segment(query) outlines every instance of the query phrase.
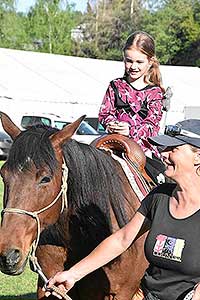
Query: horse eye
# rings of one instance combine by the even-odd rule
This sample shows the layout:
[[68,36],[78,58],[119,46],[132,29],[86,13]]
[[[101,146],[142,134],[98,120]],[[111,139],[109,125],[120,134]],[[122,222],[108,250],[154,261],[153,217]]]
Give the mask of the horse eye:
[[51,177],[47,176],[45,176],[45,178],[44,176],[40,182],[41,183],[47,183],[51,181]]

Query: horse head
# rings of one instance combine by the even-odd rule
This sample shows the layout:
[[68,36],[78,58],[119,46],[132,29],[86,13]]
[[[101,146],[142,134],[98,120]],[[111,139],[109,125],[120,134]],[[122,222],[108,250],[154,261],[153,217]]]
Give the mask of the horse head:
[[[3,179],[4,187],[4,193],[3,200],[4,206],[1,223],[0,234],[0,270],[9,275],[16,275],[22,273],[24,269],[33,241],[38,242],[40,231],[57,221],[61,212],[62,204],[62,189],[63,183],[62,168],[63,164],[62,157],[62,145],[69,140],[76,131],[85,116],[83,116],[74,122],[66,126],[60,131],[51,128],[37,127],[32,127],[22,132],[5,113],[1,113],[1,119],[4,130],[10,135],[13,140],[8,159],[1,168],[1,175]],[[67,185],[67,167],[65,166],[66,175],[64,179]]]

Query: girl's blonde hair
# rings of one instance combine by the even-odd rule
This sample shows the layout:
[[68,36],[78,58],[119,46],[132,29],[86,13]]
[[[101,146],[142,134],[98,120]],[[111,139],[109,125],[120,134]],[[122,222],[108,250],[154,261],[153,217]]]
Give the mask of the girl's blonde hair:
[[144,78],[145,82],[151,85],[158,85],[165,93],[165,89],[162,85],[162,80],[160,71],[159,67],[159,63],[156,57],[155,52],[155,43],[153,37],[147,33],[142,31],[137,31],[133,33],[128,37],[124,47],[123,46],[123,51],[135,49],[142,52],[144,54],[151,60],[151,66],[149,70],[147,76],[146,74]]

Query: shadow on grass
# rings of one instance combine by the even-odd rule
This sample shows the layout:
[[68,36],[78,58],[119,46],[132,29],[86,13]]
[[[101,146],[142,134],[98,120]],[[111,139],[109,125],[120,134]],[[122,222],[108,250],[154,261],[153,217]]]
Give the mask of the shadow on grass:
[[8,296],[10,295],[4,296],[0,296],[0,300],[20,300],[18,299],[23,300],[36,300],[37,298],[36,299],[36,294],[34,293],[29,293],[31,294],[26,294],[18,296]]

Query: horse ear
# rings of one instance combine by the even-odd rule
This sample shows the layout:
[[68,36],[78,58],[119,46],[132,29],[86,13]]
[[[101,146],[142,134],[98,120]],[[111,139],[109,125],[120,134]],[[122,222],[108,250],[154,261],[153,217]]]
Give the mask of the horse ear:
[[8,115],[2,112],[0,112],[0,116],[3,128],[8,135],[14,140],[21,132],[21,131],[12,121],[8,116]]
[[63,129],[55,133],[50,137],[52,144],[52,145],[54,149],[59,148],[63,145],[62,144],[72,137],[72,136],[76,131],[80,125],[83,120],[85,119],[86,115],[83,115],[78,119],[72,123],[71,123],[63,128]]

